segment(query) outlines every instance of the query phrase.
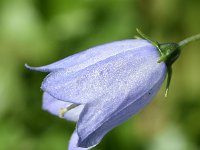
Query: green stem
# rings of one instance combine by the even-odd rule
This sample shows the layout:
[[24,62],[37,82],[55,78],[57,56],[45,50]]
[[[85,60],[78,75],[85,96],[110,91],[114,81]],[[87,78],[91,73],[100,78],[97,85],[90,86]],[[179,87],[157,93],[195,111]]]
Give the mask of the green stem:
[[200,40],[200,34],[196,34],[198,35],[195,35],[185,39],[178,43],[179,47],[182,47],[190,43],[191,42],[198,40]]

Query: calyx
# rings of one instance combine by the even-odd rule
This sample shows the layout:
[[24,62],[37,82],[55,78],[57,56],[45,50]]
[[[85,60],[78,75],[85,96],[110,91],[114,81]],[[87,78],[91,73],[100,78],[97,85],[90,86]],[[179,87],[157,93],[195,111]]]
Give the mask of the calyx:
[[[200,40],[200,33],[196,35],[194,35],[183,40],[178,43],[165,43],[161,44],[156,41],[153,40],[146,35],[138,29],[136,29],[140,36],[154,45],[160,53],[160,60],[159,58],[158,63],[164,62],[166,64],[167,68],[167,81],[166,88],[165,97],[167,97],[170,83],[172,75],[172,64],[176,61],[180,54],[181,50],[181,48],[190,43],[194,41]],[[138,36],[135,37],[138,38]]]

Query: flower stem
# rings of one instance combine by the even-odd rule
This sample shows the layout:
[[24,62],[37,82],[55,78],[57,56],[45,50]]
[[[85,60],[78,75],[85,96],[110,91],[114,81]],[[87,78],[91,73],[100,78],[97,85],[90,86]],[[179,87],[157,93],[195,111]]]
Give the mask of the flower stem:
[[198,34],[193,36],[192,36],[183,40],[178,43],[179,47],[182,47],[190,43],[191,42],[198,40],[200,40],[200,34]]

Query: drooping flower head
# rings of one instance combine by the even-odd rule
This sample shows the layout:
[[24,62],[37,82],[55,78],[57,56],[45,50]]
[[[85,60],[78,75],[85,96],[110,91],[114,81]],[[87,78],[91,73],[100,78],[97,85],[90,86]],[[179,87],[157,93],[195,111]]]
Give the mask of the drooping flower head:
[[68,57],[52,64],[40,67],[31,67],[26,65],[27,68],[38,71],[49,72],[49,74],[44,80],[41,87],[44,92],[43,97],[43,109],[48,111],[53,114],[77,123],[76,128],[71,138],[69,145],[69,150],[81,150],[88,149],[97,145],[101,141],[105,134],[128,119],[142,109],[146,105],[147,105],[156,94],[160,88],[167,74],[168,74],[167,91],[168,89],[171,77],[171,66],[178,57],[180,53],[180,47],[188,42],[180,44],[173,43],[163,44],[159,44],[151,40],[139,30],[137,31],[146,39],[134,39],[118,41],[94,47],[74,55]]

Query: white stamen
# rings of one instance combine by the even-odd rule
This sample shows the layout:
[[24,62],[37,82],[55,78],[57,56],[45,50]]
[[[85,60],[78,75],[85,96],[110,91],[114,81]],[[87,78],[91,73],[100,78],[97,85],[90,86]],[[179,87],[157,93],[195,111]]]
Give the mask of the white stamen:
[[60,118],[64,118],[65,113],[70,110],[80,105],[78,104],[72,104],[69,106],[64,108],[60,108],[59,111],[59,116]]

